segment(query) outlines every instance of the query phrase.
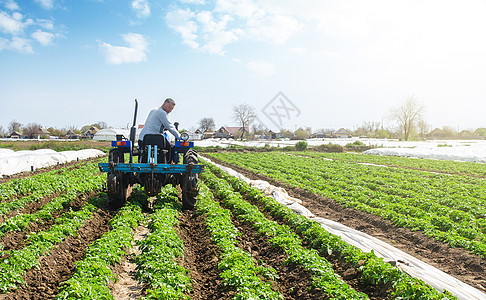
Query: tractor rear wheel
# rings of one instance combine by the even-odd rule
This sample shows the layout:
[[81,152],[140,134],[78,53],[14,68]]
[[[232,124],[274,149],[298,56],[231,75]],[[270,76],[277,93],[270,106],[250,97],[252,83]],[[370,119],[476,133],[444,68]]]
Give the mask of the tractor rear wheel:
[[[187,173],[182,176],[181,188],[182,192],[182,202],[183,210],[193,210],[195,206],[197,199],[198,191],[197,182],[198,178],[198,174],[187,174]],[[197,153],[194,149],[189,149],[184,156],[183,161],[184,164],[195,165],[198,163]]]
[[[128,197],[128,177],[120,172],[108,172],[107,177],[107,187],[108,191],[107,196],[107,204],[109,208],[115,210],[121,207],[125,204]],[[119,149],[115,148],[110,150],[109,155],[109,165],[120,163],[124,163],[124,154]]]

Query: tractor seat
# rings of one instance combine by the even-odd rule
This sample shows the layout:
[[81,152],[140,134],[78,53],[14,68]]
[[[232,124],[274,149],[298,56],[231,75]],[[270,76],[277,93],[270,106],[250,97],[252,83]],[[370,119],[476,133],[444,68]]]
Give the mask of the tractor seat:
[[166,140],[164,136],[159,134],[146,134],[144,137],[142,142],[139,141],[139,146],[140,152],[138,162],[146,163],[148,159],[147,157],[148,153],[147,146],[150,145],[157,145],[159,155],[158,156],[158,163],[164,162],[163,161],[162,151],[165,150],[165,157],[166,161],[170,161],[171,157],[171,147],[170,143]]
[[141,148],[144,149],[146,145],[157,145],[158,149],[163,149],[170,150],[170,143],[166,140],[164,136],[159,134],[146,134],[144,137]]

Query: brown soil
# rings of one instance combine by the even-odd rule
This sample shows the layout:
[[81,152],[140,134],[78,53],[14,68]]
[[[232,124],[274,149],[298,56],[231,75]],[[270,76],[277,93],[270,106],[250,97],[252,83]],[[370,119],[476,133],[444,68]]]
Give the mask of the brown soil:
[[[204,215],[195,214],[191,211],[184,211],[179,217],[178,235],[183,241],[185,249],[184,256],[179,263],[188,270],[192,283],[191,290],[188,296],[193,300],[204,300],[233,299],[235,292],[221,284],[222,279],[219,277],[218,262],[218,253],[216,247],[211,243],[210,236],[205,224],[205,219]],[[135,279],[136,269],[136,264],[133,263],[133,258],[140,253],[136,245],[128,258],[124,259],[121,264],[115,267],[114,272],[118,278],[118,282],[110,286],[111,293],[115,299],[137,299],[141,296],[145,296],[147,286],[142,285]],[[135,240],[143,239],[147,236],[148,230],[146,226],[138,228],[135,234]]]
[[75,266],[75,262],[82,258],[85,248],[94,241],[99,238],[105,232],[109,230],[109,225],[108,223],[112,216],[110,212],[103,210],[98,210],[89,221],[86,222],[78,232],[76,236],[71,236],[58,245],[51,251],[50,255],[42,256],[39,260],[39,268],[34,268],[28,271],[24,277],[25,283],[16,290],[5,295],[0,295],[0,299],[51,299],[57,294],[60,283],[70,278],[74,272]]
[[26,204],[25,206],[9,212],[2,216],[0,216],[0,223],[2,223],[7,219],[15,216],[21,214],[25,214],[34,212],[38,210],[43,206],[54,198],[59,196],[61,194],[60,192],[56,192],[56,193],[48,195],[37,201],[33,201]]
[[205,216],[196,214],[190,211],[186,211],[181,214],[179,219],[180,223],[178,233],[183,241],[185,248],[184,257],[182,264],[185,268],[189,270],[189,275],[192,281],[192,287],[189,295],[192,300],[206,300],[231,299],[235,296],[235,292],[221,284],[222,279],[219,275],[218,264],[218,250],[211,242],[210,235],[205,224]]
[[319,289],[312,287],[312,275],[301,266],[293,263],[287,264],[285,262],[287,256],[284,252],[272,247],[265,236],[260,235],[248,224],[244,223],[236,218],[232,219],[235,226],[241,234],[238,238],[238,246],[253,256],[255,262],[266,267],[270,266],[277,271],[278,278],[275,281],[271,282],[273,290],[277,291],[283,295],[285,299],[294,300],[330,299],[329,297]]
[[[55,223],[55,219],[67,212],[71,210],[78,210],[86,201],[90,196],[94,196],[97,192],[94,192],[88,195],[81,195],[76,199],[70,203],[65,205],[63,209],[59,211],[56,211],[51,214],[52,218],[47,220],[40,220],[37,222],[31,223],[28,228],[21,231],[8,232],[4,236],[0,238],[0,244],[4,246],[4,251],[11,250],[17,250],[25,247],[26,239],[30,233],[35,232],[39,232],[44,231],[51,227]],[[35,213],[41,206],[37,205],[34,205],[24,210],[25,214]],[[50,201],[53,197],[48,197]]]
[[128,251],[128,257],[125,257],[119,265],[115,266],[113,272],[118,279],[116,283],[112,283],[110,287],[111,295],[116,299],[124,300],[129,299],[138,299],[141,297],[144,286],[135,279],[136,269],[137,264],[133,262],[133,258],[141,253],[141,252],[136,242],[142,240],[147,237],[149,230],[146,226],[139,226],[134,233],[134,240],[132,243],[133,248]]
[[486,261],[462,248],[453,248],[444,243],[436,241],[422,233],[405,228],[396,227],[389,220],[351,208],[346,208],[331,199],[317,195],[303,189],[294,187],[274,179],[219,160],[211,156],[212,160],[220,164],[230,167],[251,179],[265,180],[274,185],[285,188],[291,196],[301,199],[304,206],[318,216],[339,222],[349,227],[363,232],[380,239],[409,254],[441,270],[470,285],[486,293]]

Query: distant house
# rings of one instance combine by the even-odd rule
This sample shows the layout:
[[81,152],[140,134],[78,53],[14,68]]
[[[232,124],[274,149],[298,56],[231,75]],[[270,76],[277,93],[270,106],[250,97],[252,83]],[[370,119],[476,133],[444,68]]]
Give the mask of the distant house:
[[326,134],[322,132],[315,132],[317,133],[313,133],[311,136],[311,138],[325,138],[326,136]]
[[38,128],[29,134],[28,135],[24,135],[24,138],[34,139],[49,138],[50,134],[50,132],[44,128],[40,127],[41,128]]
[[334,132],[333,136],[337,138],[350,138],[351,136],[349,132],[345,129],[344,128],[340,128],[340,129],[335,132]]
[[458,133],[458,137],[463,138],[474,138],[474,136],[473,132],[472,132],[468,130],[462,130],[462,131]]
[[447,135],[446,134],[443,130],[439,128],[436,128],[432,130],[428,135],[429,138],[443,138]]
[[189,136],[189,140],[198,140],[202,139],[202,136],[204,136],[200,133],[198,133],[190,131],[185,131]]
[[215,134],[215,132],[211,131],[207,131],[202,134],[204,139],[213,138]]
[[226,127],[226,129],[230,134],[231,137],[236,138],[240,138],[245,132],[248,133],[249,133],[249,127]]
[[22,135],[22,134],[17,131],[12,132],[9,136],[9,138],[14,139],[20,139]]
[[72,130],[69,130],[66,134],[67,138],[70,139],[78,139],[80,138],[79,134],[78,134]]
[[230,132],[223,126],[221,128],[216,131],[213,135],[214,138],[230,138],[232,136]]
[[99,130],[97,127],[93,126],[90,127],[90,128],[83,133],[83,138],[87,138],[92,139],[94,136]]

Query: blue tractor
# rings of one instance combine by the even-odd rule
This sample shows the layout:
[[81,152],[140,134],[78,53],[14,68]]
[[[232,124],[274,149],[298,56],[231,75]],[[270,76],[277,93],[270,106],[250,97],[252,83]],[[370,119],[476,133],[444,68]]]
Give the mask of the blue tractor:
[[[122,136],[117,136],[117,140],[112,142],[107,163],[99,163],[99,170],[107,173],[107,186],[108,204],[110,208],[116,209],[124,205],[134,185],[139,184],[144,187],[144,192],[149,196],[154,196],[160,193],[162,187],[168,184],[179,185],[182,193],[182,205],[184,210],[193,210],[198,192],[197,184],[198,174],[202,171],[204,166],[198,164],[197,152],[193,149],[194,143],[190,141],[187,133],[181,133],[181,139],[172,144],[168,142],[167,133],[150,135],[145,135],[141,145],[135,146],[136,127],[136,121],[138,106],[137,100],[135,100],[135,109],[133,125],[130,131],[130,136],[128,140]],[[125,154],[129,154],[129,161],[125,162]],[[138,157],[137,162],[133,162],[134,157]],[[182,164],[180,163],[182,155]]]

